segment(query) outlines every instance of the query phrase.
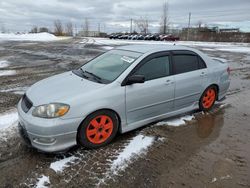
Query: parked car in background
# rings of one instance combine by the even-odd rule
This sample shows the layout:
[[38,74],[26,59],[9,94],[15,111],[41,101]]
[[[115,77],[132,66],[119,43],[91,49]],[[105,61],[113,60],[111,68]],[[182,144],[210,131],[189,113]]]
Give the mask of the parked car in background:
[[137,40],[149,40],[160,41],[158,40],[165,41],[175,41],[180,40],[180,38],[171,34],[166,35],[164,34],[158,35],[160,34],[148,34],[144,35],[140,34],[133,34],[135,35],[131,34],[130,35],[128,34],[112,34],[108,37],[111,39],[120,39]]
[[137,35],[133,35],[132,40],[137,40],[138,39],[138,35],[136,34]]
[[138,35],[137,40],[144,40],[145,36],[144,38],[144,35],[140,35],[142,34]]
[[151,34],[148,34],[144,36],[144,40],[150,40]]
[[111,39],[117,39],[122,35],[120,34],[112,34],[108,37]]
[[176,41],[180,40],[180,38],[172,35],[171,34],[169,35],[162,35],[160,39],[162,41]]

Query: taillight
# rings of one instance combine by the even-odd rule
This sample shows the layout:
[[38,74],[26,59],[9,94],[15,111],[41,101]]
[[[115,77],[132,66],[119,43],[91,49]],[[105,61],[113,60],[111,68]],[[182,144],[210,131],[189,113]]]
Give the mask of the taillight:
[[227,69],[228,74],[230,75],[230,72],[231,70],[229,66]]

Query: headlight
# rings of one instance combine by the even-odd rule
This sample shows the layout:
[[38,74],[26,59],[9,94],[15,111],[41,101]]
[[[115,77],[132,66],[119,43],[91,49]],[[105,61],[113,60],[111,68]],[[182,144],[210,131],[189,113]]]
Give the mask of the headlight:
[[60,117],[66,114],[69,110],[69,105],[65,104],[57,103],[50,103],[52,104],[42,105],[37,107],[33,110],[32,115],[37,117],[46,118],[53,118]]

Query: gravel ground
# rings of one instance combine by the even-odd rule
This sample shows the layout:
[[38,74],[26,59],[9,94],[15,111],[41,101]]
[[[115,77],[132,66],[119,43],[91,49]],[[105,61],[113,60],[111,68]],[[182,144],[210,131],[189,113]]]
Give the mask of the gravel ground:
[[[214,50],[213,47],[206,47],[205,52],[214,57],[218,57],[228,60],[233,69],[231,73],[231,85],[226,100],[222,103],[218,103],[210,113],[190,112],[195,118],[182,126],[175,127],[153,124],[126,134],[118,135],[114,142],[107,146],[96,150],[87,150],[83,148],[73,148],[65,154],[44,154],[24,145],[18,134],[15,126],[0,137],[0,187],[35,187],[39,180],[44,180],[44,185],[51,187],[170,187],[250,187],[250,128],[249,124],[250,118],[250,53],[226,52]],[[31,85],[41,79],[69,70],[75,69],[90,59],[110,48],[111,44],[99,43],[92,39],[71,39],[57,42],[0,42],[0,61],[8,61],[8,67],[0,67],[0,72],[15,71],[15,75],[0,75],[0,114],[8,112],[14,109],[23,92]],[[112,165],[114,161],[133,139],[139,135],[153,139],[153,144],[127,161],[124,169],[112,170]],[[75,160],[70,163],[61,171],[57,172],[50,167],[52,163],[72,156]],[[195,48],[203,49],[201,45]],[[44,177],[49,177],[49,181]]]

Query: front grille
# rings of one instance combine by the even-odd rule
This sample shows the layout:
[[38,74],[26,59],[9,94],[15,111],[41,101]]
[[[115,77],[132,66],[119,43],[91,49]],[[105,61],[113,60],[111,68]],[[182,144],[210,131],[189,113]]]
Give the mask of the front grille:
[[25,128],[24,129],[22,125],[21,127],[21,125],[19,122],[18,127],[19,133],[20,135],[23,139],[25,143],[29,146],[31,146],[31,142],[28,136],[27,132]]
[[25,94],[22,99],[21,104],[22,109],[26,114],[28,112],[33,105],[33,104],[28,98]]

